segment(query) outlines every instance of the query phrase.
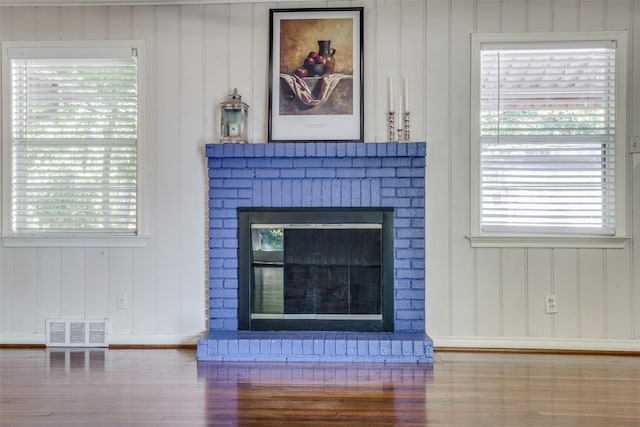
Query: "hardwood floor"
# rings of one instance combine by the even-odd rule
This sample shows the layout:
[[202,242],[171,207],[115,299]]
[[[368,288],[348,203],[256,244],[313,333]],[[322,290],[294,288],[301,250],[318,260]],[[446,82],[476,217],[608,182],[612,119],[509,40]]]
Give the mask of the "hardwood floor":
[[417,426],[640,426],[640,358],[613,356],[502,354],[496,353],[437,353],[434,365],[398,364],[289,364],[196,362],[193,350],[76,350],[8,349],[0,349],[0,426],[157,426],[168,425],[192,426],[215,425],[268,426],[377,426],[382,425]]

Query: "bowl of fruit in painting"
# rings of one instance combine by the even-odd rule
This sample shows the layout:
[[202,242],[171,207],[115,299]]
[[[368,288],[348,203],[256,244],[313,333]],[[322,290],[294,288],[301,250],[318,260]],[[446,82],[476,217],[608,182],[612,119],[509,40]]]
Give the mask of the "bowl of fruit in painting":
[[324,73],[326,60],[316,52],[310,52],[304,62],[302,67],[300,67],[296,70],[296,74],[300,77],[314,77],[322,75]]

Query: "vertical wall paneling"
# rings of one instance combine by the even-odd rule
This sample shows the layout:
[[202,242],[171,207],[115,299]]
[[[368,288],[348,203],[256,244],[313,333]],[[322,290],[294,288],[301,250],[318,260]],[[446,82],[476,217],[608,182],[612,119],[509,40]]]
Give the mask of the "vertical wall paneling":
[[502,288],[501,255],[502,249],[487,249],[479,250],[477,254],[477,297],[476,301],[477,319],[477,336],[502,336],[502,321],[503,323],[501,302]]
[[108,20],[107,13],[108,15],[108,8],[99,6],[94,7],[83,7],[83,18],[82,22],[83,26],[83,38],[89,40],[100,40],[107,39],[108,28],[107,24]]
[[632,283],[627,264],[630,258],[630,249],[628,245],[624,250],[610,250],[605,253],[605,276],[604,281],[606,289],[604,298],[605,324],[604,337],[614,339],[625,339],[631,337],[631,328],[632,322],[630,301],[633,295],[631,288]]
[[[132,249],[128,248],[110,248],[107,267],[109,272],[108,277],[108,292],[107,296],[108,316],[111,320],[111,330],[113,334],[123,334],[132,332],[132,303],[131,305],[133,291],[132,276]],[[126,293],[128,296],[128,308],[119,308],[117,303],[118,293]]]
[[132,39],[132,6],[115,6],[108,8],[107,32],[110,39]]
[[251,80],[252,86],[250,95],[251,99],[249,116],[251,122],[250,129],[251,133],[250,140],[256,142],[266,140],[266,137],[259,138],[268,134],[268,119],[267,114],[259,113],[268,111],[268,94],[269,78],[269,37],[263,36],[269,33],[269,9],[275,6],[269,3],[257,3],[253,5],[252,24],[252,43],[253,49],[251,57],[252,61],[251,69],[253,70]]
[[[578,304],[580,295],[578,285],[578,250],[574,249],[555,249],[554,253],[553,280],[558,307],[558,313],[551,315],[554,322],[555,336],[559,338],[569,338],[579,336],[579,308]],[[539,301],[538,310],[544,310],[544,306]]]
[[108,267],[109,250],[105,248],[87,248],[85,251],[85,260],[86,264],[84,274],[84,317],[89,318],[104,318],[108,316],[108,284],[109,280]]
[[[382,59],[367,65],[375,68],[373,79],[377,84],[376,104],[380,106],[376,112],[377,117],[374,123],[376,135],[387,135],[385,139],[389,139],[389,132],[386,119],[389,111],[389,86],[388,79],[391,79],[392,94],[395,113],[395,128],[399,128],[399,97],[402,90],[401,63],[395,60],[387,61]],[[374,26],[378,29],[375,36],[374,44],[369,52],[376,58],[384,58],[400,50],[400,35],[399,28],[401,2],[383,2],[377,4]],[[365,75],[371,70],[367,67],[364,71]]]
[[553,5],[553,31],[562,31],[566,32],[578,30],[578,21],[579,17],[577,12],[578,8],[579,0],[554,0]]
[[60,22],[60,7],[47,7],[41,6],[36,8],[36,30],[37,32],[36,36],[37,40],[59,40],[61,35],[59,24]]
[[554,19],[552,11],[553,9],[553,4],[554,0],[537,0],[533,1],[529,0],[528,3],[527,15],[528,19],[528,23],[527,27],[529,32],[539,32],[552,31]]
[[134,6],[131,11],[132,15],[132,39],[145,41],[145,69],[143,77],[146,96],[144,102],[145,120],[140,131],[142,138],[139,144],[139,160],[142,166],[140,178],[145,184],[145,191],[142,195],[144,205],[147,209],[144,215],[147,223],[145,232],[149,235],[147,246],[143,248],[134,248],[132,254],[132,293],[130,297],[130,307],[132,319],[132,332],[138,335],[155,334],[157,308],[156,303],[156,253],[157,235],[156,231],[157,193],[156,176],[157,168],[156,113],[157,109],[156,94],[156,73],[155,8]]
[[56,248],[39,248],[37,256],[37,277],[36,294],[37,296],[36,329],[38,333],[45,333],[45,320],[50,317],[58,317],[60,312],[60,289],[61,285],[60,280],[61,276],[60,249]]
[[84,7],[61,7],[59,12],[60,16],[60,38],[63,40],[81,40],[83,37],[82,27],[83,29],[82,19]]
[[36,7],[18,7],[12,8],[13,14],[13,40],[35,40],[36,36]]
[[426,45],[425,54],[427,61],[425,73],[427,106],[426,115],[426,127],[429,138],[427,149],[428,166],[426,171],[427,197],[426,205],[427,267],[427,320],[428,330],[435,336],[451,336],[453,317],[458,321],[462,318],[463,323],[473,320],[473,312],[453,312],[451,273],[452,265],[451,251],[450,196],[450,153],[449,128],[450,124],[449,109],[449,89],[450,81],[449,56],[451,52],[449,29],[450,12],[448,1],[426,2]]
[[[470,111],[468,107],[470,100],[470,82],[469,78],[470,56],[470,43],[469,34],[473,32],[475,24],[475,10],[473,2],[456,2],[451,5],[451,42],[450,65],[451,81],[461,83],[452,84],[450,97],[451,123],[458,123],[454,126],[450,126],[451,165],[450,180],[451,178],[450,211],[451,229],[468,230],[470,221],[469,168],[469,159],[470,151],[469,136]],[[474,313],[475,301],[474,292],[470,292],[469,286],[474,283],[474,268],[454,269],[451,272],[452,313]],[[451,258],[464,265],[473,266],[475,255],[463,233],[451,233]],[[452,333],[467,336],[474,336],[475,324],[473,317],[455,315],[452,320]]]
[[[233,4],[230,6],[229,21],[229,30],[230,34],[229,47],[231,55],[229,57],[229,71],[230,73],[227,87],[223,86],[225,95],[231,93],[235,87],[243,97],[243,101],[251,106],[253,102],[252,96],[253,92],[253,57],[254,51],[253,40],[253,30],[252,26],[253,18],[253,4]],[[250,121],[250,126],[248,135],[252,140],[256,135],[252,121]],[[253,110],[250,118],[258,111]],[[235,54],[235,52],[241,53],[243,54]]]
[[607,305],[605,287],[605,274],[604,251],[600,249],[582,249],[579,251],[580,261],[579,271],[580,283],[580,338],[603,338],[606,327],[605,323],[606,317],[605,309]]
[[[399,2],[384,0],[324,1],[288,2],[170,6],[84,6],[0,7],[0,40],[77,40],[128,39],[145,40],[146,61],[140,155],[148,240],[147,247],[128,249],[84,248],[0,248],[0,341],[40,341],[44,318],[51,316],[74,317],[109,316],[113,321],[115,342],[188,342],[207,325],[203,309],[208,268],[204,262],[206,217],[202,144],[217,141],[219,132],[219,104],[235,86],[251,107],[249,133],[252,142],[266,141],[268,112],[269,8],[364,6],[365,141],[387,141],[387,76],[393,77],[396,109],[404,75],[410,79],[413,140],[428,140],[426,222],[427,252],[427,331],[439,342],[454,346],[472,336],[479,345],[497,338],[530,340],[555,339],[562,343],[584,339],[588,347],[592,339],[615,343],[640,337],[640,243],[640,155],[629,156],[629,210],[636,213],[630,224],[632,239],[625,249],[472,249],[464,236],[469,232],[470,75],[469,34],[473,32],[523,32],[629,30],[629,135],[640,134],[640,0],[410,0]],[[558,314],[544,313],[544,294],[556,293]],[[117,309],[116,296],[118,291],[130,292],[130,309]]]
[[12,17],[13,13],[13,8],[0,8],[0,40],[11,40],[13,31],[13,21]]
[[204,199],[200,195],[205,194],[204,169],[202,146],[202,128],[201,124],[204,120],[203,101],[205,80],[203,51],[204,5],[182,6],[180,16],[181,21],[180,48],[180,115],[179,119],[180,151],[180,221],[179,238],[181,260],[180,267],[180,334],[196,331],[204,324],[204,265],[203,250],[206,239],[203,228],[205,213]]
[[156,113],[156,143],[158,148],[156,162],[156,174],[154,178],[157,201],[156,212],[157,259],[156,270],[157,274],[156,315],[157,333],[168,334],[178,334],[180,329],[179,324],[180,294],[179,290],[180,278],[180,246],[179,225],[181,220],[180,213],[181,193],[181,171],[182,139],[179,134],[180,127],[179,122],[181,102],[180,85],[182,81],[180,74],[180,7],[157,7],[156,36],[156,61],[154,65],[156,72],[156,102],[158,106]]
[[12,332],[13,326],[12,322],[13,316],[13,303],[14,299],[13,292],[13,285],[14,281],[13,274],[13,250],[0,246],[0,334],[8,334]]
[[14,255],[12,268],[13,274],[12,292],[11,293],[13,304],[11,311],[13,315],[12,320],[12,332],[22,334],[37,333],[36,316],[38,299],[37,298],[37,273],[38,251],[34,248],[18,248],[13,251]]
[[[228,49],[222,49],[221,46],[228,46],[230,42],[228,25],[229,5],[207,5],[205,11],[206,20],[204,33],[206,50],[204,58],[207,78],[205,89],[205,102],[207,106],[205,118],[206,127],[205,134],[211,136],[206,140],[217,142],[220,137],[220,111],[219,104],[225,100],[228,93],[229,71],[228,59],[229,53]],[[249,112],[250,116],[259,114],[258,106],[249,104],[250,108]]]
[[86,275],[85,250],[81,248],[62,248],[60,256],[60,316],[64,318],[80,318],[84,317],[85,311],[85,281]]
[[527,296],[528,310],[528,335],[532,337],[544,338],[548,338],[552,336],[553,322],[555,314],[545,314],[545,295],[554,293],[552,285],[551,258],[549,249],[527,249],[527,288],[528,292]]
[[580,31],[601,31],[604,27],[605,7],[605,0],[592,0],[590,1],[581,1],[579,4],[580,10],[579,8],[578,29]]
[[398,2],[400,6],[400,51],[401,59],[400,66],[399,83],[402,84],[402,78],[406,78],[409,86],[409,111],[414,111],[410,116],[410,123],[411,139],[416,141],[416,135],[424,135],[424,120],[416,114],[420,109],[423,99],[419,94],[425,93],[424,80],[424,72],[426,65],[426,56],[419,54],[425,51],[425,41],[423,36],[425,31],[424,18],[426,3],[420,0],[412,0],[404,2]]
[[[632,296],[631,300],[633,305],[632,313],[632,338],[640,339],[640,267],[633,268],[640,265],[640,220],[640,176],[640,154],[634,154],[630,162],[632,166],[631,172],[632,180],[630,191],[633,195],[632,200],[633,221],[632,230],[633,235],[630,267],[632,280]],[[630,62],[632,69],[629,76],[630,87],[631,93],[635,94],[630,101],[630,110],[629,114],[631,125],[630,134],[636,136],[640,136],[640,95],[640,72],[640,40],[640,0],[635,0],[633,4],[629,51],[631,52]]]
[[513,0],[502,3],[502,30],[509,33],[522,32],[526,32],[527,30],[526,0]]
[[519,248],[502,249],[501,260],[502,269],[501,298],[500,296],[503,326],[502,334],[507,337],[512,336],[525,336],[527,331],[527,317],[528,313],[527,298],[526,275],[526,250]]

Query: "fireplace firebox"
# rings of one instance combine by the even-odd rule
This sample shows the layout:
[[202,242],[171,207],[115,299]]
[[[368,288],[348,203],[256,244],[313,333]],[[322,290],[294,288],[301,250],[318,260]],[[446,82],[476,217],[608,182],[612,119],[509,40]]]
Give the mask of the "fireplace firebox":
[[239,330],[305,330],[373,332],[393,331],[393,208],[306,208],[288,209],[258,208],[239,208],[238,212],[239,234]]

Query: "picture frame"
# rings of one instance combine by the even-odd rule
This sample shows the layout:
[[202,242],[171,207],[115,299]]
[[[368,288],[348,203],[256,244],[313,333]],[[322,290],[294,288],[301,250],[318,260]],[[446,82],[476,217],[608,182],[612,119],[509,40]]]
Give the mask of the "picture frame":
[[275,142],[364,141],[363,28],[363,7],[346,7],[339,8],[275,9],[270,9],[269,97],[268,141]]

